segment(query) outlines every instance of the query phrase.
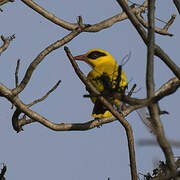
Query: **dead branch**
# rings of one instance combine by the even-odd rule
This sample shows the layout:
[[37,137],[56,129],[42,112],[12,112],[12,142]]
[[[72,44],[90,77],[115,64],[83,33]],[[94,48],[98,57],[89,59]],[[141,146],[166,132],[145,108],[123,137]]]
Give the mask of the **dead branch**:
[[10,43],[15,37],[15,35],[9,36],[11,37],[6,38],[2,35],[1,34],[1,38],[3,42],[3,44],[0,48],[0,54],[1,56],[2,52],[4,52],[8,47]]

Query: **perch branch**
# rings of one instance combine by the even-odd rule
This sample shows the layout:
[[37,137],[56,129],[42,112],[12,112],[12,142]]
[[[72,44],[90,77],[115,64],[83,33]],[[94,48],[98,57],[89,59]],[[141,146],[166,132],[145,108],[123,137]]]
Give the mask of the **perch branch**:
[[2,35],[1,34],[1,38],[3,42],[3,44],[0,48],[0,54],[1,56],[2,52],[4,52],[8,47],[10,43],[15,37],[15,35],[9,36],[11,37],[6,38]]
[[[100,126],[104,124],[110,123],[118,119],[114,117],[115,116],[108,118],[104,118],[96,120],[80,123],[69,124],[61,123],[59,124],[51,122],[45,118],[33,111],[28,108],[27,105],[23,104],[18,97],[14,97],[10,89],[6,88],[1,82],[0,85],[0,96],[2,96],[6,98],[7,99],[18,108],[20,109],[22,113],[26,114],[30,119],[27,120],[24,118],[18,120],[19,126],[19,127],[23,127],[23,126],[34,122],[38,122],[47,127],[55,131],[83,131],[92,129]],[[177,89],[180,85],[180,80],[177,79],[179,78],[173,78],[160,87],[160,89],[156,91],[154,99],[161,99],[167,95],[171,94],[177,90]],[[137,103],[137,104],[133,100],[132,102],[137,105],[129,106],[121,112],[122,116],[125,117],[133,111],[137,109],[149,105],[147,104],[151,102],[141,103]],[[131,98],[134,99],[136,98]],[[139,100],[141,99],[136,99]]]
[[36,100],[35,100],[31,103],[26,106],[30,107],[40,102],[41,102],[46,99],[49,95],[51,93],[58,87],[61,81],[60,79],[54,86],[54,87],[49,90],[44,96]]
[[127,120],[123,118],[123,116],[116,110],[113,107],[103,96],[99,96],[101,95],[99,91],[97,91],[97,90],[90,82],[79,68],[77,64],[74,60],[73,56],[71,54],[70,50],[66,47],[64,48],[69,59],[76,73],[81,80],[87,88],[88,89],[90,89],[93,94],[97,95],[97,97],[111,112],[119,121],[121,124],[125,129],[127,137],[129,152],[130,164],[131,170],[131,174],[132,180],[136,180],[138,179],[137,177],[136,162],[135,158],[134,141],[133,132],[131,127]]

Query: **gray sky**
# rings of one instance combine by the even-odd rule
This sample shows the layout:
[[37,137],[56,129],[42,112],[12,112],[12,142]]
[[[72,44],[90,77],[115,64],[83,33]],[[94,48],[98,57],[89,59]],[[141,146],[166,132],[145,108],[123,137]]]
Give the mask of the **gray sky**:
[[[127,142],[124,129],[118,122],[114,122],[95,129],[83,132],[55,132],[37,123],[30,124],[24,127],[24,131],[18,134],[12,129],[11,118],[14,111],[10,109],[11,105],[7,100],[0,98],[0,137],[1,143],[0,162],[5,163],[8,169],[6,175],[7,179],[29,180],[32,179],[43,179],[86,180],[96,179],[105,180],[109,177],[113,180],[122,179],[130,179],[130,173]],[[82,98],[87,93],[84,86],[75,74],[66,55],[62,47],[46,57],[33,74],[31,81],[20,96],[26,104],[43,95],[61,78],[62,82],[58,88],[44,101],[31,108],[53,122],[62,123],[67,123],[84,122],[92,119],[91,114],[93,106],[89,99]],[[9,36],[15,34],[16,38],[12,41],[8,49],[1,56],[0,77],[0,81],[9,88],[14,88],[14,73],[17,59],[21,59],[19,76],[21,81],[28,66],[39,53],[43,49],[53,42],[63,37],[69,32],[55,25],[42,17],[20,1],[13,3],[9,3],[0,8],[4,9],[0,14],[0,20],[1,24],[0,33],[5,36]],[[119,64],[125,55],[131,52],[131,59],[124,67],[128,80],[133,79],[130,84],[130,88],[135,82],[141,90],[133,96],[138,97],[145,97],[145,75],[146,49],[144,44],[135,30],[128,20],[115,24],[111,28],[95,33],[83,33],[67,44],[74,56],[84,53],[93,48],[98,48],[103,49],[112,54]],[[69,22],[76,22],[77,16],[82,15],[84,23],[93,24],[119,13],[121,9],[115,1],[92,0],[60,1],[42,1],[35,1],[40,5],[57,16]],[[171,15],[175,13],[177,14],[176,20],[170,28],[168,32],[174,33],[173,37],[156,35],[156,41],[174,61],[178,65],[180,65],[179,56],[179,49],[180,35],[179,31],[180,23],[180,18],[172,0],[157,0],[156,9],[156,17],[168,21]],[[180,91],[175,94],[163,99],[160,103],[161,108],[170,112],[170,115],[164,116],[162,118],[167,137],[175,140],[179,140],[179,101]],[[138,172],[145,174],[153,169],[153,162],[159,160],[164,160],[164,157],[159,147],[142,147],[135,145]],[[127,117],[134,130],[135,141],[145,138],[154,138],[142,123],[136,113],[133,113]],[[160,60],[156,58],[155,67],[156,89],[173,76],[170,71]],[[91,69],[83,62],[79,63],[81,69],[86,73]],[[180,149],[173,149],[176,157],[180,154]]]

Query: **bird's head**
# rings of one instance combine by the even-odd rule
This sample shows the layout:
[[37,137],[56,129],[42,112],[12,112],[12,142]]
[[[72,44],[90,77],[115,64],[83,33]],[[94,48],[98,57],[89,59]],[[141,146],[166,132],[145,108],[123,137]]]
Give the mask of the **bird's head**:
[[80,60],[85,62],[91,66],[93,68],[97,67],[98,66],[108,64],[106,65],[110,64],[115,63],[115,61],[111,54],[110,54],[107,52],[103,50],[99,49],[92,49],[90,50],[85,54],[77,56],[74,57],[75,60]]

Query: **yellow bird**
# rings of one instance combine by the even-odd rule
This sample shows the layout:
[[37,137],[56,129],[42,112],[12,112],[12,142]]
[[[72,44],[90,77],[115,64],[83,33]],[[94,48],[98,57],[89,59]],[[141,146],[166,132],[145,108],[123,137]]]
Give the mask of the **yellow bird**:
[[[87,78],[106,99],[118,108],[120,107],[120,101],[117,99],[113,99],[112,97],[112,93],[116,91],[117,92],[124,93],[125,89],[127,86],[127,81],[126,76],[120,65],[119,67],[117,63],[115,60],[112,55],[105,51],[100,49],[91,49],[85,54],[77,56],[74,57],[75,60],[80,60],[85,62],[91,66],[92,70],[88,73]],[[95,104],[94,107],[92,114],[93,117],[96,118],[111,117],[112,115],[104,105],[99,101],[97,97],[93,97],[93,96],[90,91],[91,99],[91,101]]]

